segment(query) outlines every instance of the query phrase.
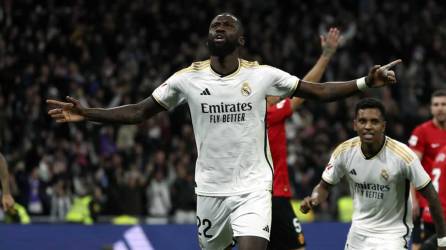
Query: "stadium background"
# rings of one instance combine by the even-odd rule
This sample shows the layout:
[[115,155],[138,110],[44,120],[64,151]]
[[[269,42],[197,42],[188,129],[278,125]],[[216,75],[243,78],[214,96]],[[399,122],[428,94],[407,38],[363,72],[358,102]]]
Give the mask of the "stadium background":
[[[404,142],[416,124],[429,118],[429,97],[434,89],[443,88],[446,81],[446,18],[444,14],[446,2],[438,0],[384,1],[365,0],[353,1],[228,1],[206,0],[187,1],[135,0],[62,1],[4,0],[0,7],[0,150],[9,162],[11,188],[16,201],[24,206],[34,222],[60,223],[65,221],[65,216],[75,196],[90,194],[98,208],[97,222],[109,222],[118,215],[132,215],[144,222],[175,223],[182,219],[193,223],[195,205],[193,176],[196,150],[187,107],[180,107],[171,112],[165,112],[141,124],[133,126],[114,126],[85,123],[65,125],[55,124],[47,114],[45,99],[73,96],[90,106],[110,107],[139,101],[146,97],[170,75],[196,60],[203,60],[208,56],[205,43],[209,21],[218,13],[228,11],[240,17],[245,27],[247,46],[243,52],[244,58],[272,65],[302,77],[313,65],[320,53],[319,35],[332,26],[339,26],[345,38],[325,73],[324,80],[346,80],[364,76],[372,64],[383,64],[393,59],[403,58],[403,65],[397,67],[398,85],[368,92],[364,95],[381,98],[388,111],[387,135]],[[287,125],[289,148],[289,162],[294,199],[298,200],[307,195],[318,181],[332,149],[340,142],[354,135],[351,126],[353,107],[360,96],[326,104],[307,102]],[[338,199],[348,193],[342,184],[309,220],[336,222],[339,218]]]

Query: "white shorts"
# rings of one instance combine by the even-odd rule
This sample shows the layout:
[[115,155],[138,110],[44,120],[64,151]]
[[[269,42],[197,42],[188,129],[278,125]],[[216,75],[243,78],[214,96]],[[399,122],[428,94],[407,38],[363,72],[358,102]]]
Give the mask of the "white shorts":
[[272,210],[271,192],[264,190],[240,195],[223,197],[197,196],[197,220],[199,244],[202,249],[217,250],[221,250],[231,245],[233,241],[233,237],[244,236],[257,236],[269,240],[271,224],[271,208]]
[[347,241],[345,246],[345,250],[408,250],[408,244],[410,237],[410,232],[404,239],[402,236],[393,238],[389,237],[379,237],[379,235],[375,236],[367,236],[363,234],[359,233],[354,230],[350,230],[348,234]]

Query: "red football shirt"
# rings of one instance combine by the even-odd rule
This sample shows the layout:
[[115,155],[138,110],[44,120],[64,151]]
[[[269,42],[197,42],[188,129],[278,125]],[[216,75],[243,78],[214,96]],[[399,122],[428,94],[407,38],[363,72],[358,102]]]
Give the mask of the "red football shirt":
[[273,161],[274,168],[273,187],[273,196],[291,197],[290,185],[288,172],[287,159],[287,145],[285,127],[285,120],[292,115],[291,99],[285,99],[278,103],[267,108],[267,122],[269,143]]
[[[432,120],[430,120],[421,124],[414,129],[411,136],[409,140],[409,146],[414,150],[422,153],[423,155],[421,162],[426,172],[430,175],[431,179],[433,178],[432,173],[432,166],[436,156],[441,148],[446,145],[446,131],[438,127],[434,124]],[[427,207],[427,201],[417,192],[417,198],[419,202],[421,208]]]
[[[439,152],[433,164],[431,173],[430,174],[432,179],[432,183],[434,187],[437,191],[442,208],[443,208],[444,218],[446,218],[446,146],[443,146]],[[433,223],[433,221],[428,206],[426,206],[423,211],[422,217],[424,222]]]

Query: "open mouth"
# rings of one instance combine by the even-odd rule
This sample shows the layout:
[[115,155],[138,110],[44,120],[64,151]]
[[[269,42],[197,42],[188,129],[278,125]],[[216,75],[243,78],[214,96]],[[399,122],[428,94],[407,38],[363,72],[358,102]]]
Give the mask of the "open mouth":
[[363,138],[366,139],[373,139],[373,137],[374,135],[370,133],[365,133],[364,135],[363,133]]
[[217,34],[214,38],[214,41],[218,42],[222,42],[225,41],[225,36],[221,34]]

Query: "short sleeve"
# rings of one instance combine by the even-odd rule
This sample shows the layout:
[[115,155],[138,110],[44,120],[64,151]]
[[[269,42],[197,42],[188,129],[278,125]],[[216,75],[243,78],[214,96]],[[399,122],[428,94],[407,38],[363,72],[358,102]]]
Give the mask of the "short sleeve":
[[264,75],[269,78],[268,80],[271,84],[267,91],[267,95],[272,96],[279,96],[283,98],[290,97],[294,94],[299,82],[299,78],[279,69],[272,67],[268,66],[264,66],[264,70],[269,71]]
[[181,87],[184,80],[184,74],[181,75],[175,74],[168,79],[162,84],[153,91],[152,95],[155,100],[163,107],[168,110],[174,107],[186,102],[185,94]]
[[322,179],[326,182],[333,185],[338,183],[345,174],[345,167],[343,163],[342,162],[342,155],[343,154],[334,156],[334,154],[332,154],[329,162],[325,168],[322,175]]
[[423,129],[422,131],[421,127],[418,127],[413,130],[413,131],[408,142],[409,146],[412,150],[417,151],[423,154],[424,153],[425,145],[425,136],[423,136]]
[[414,155],[414,159],[409,165],[405,166],[405,169],[407,169],[407,177],[411,183],[415,186],[416,190],[419,190],[427,186],[431,180],[428,174],[424,169],[421,164],[421,163],[416,155]]

